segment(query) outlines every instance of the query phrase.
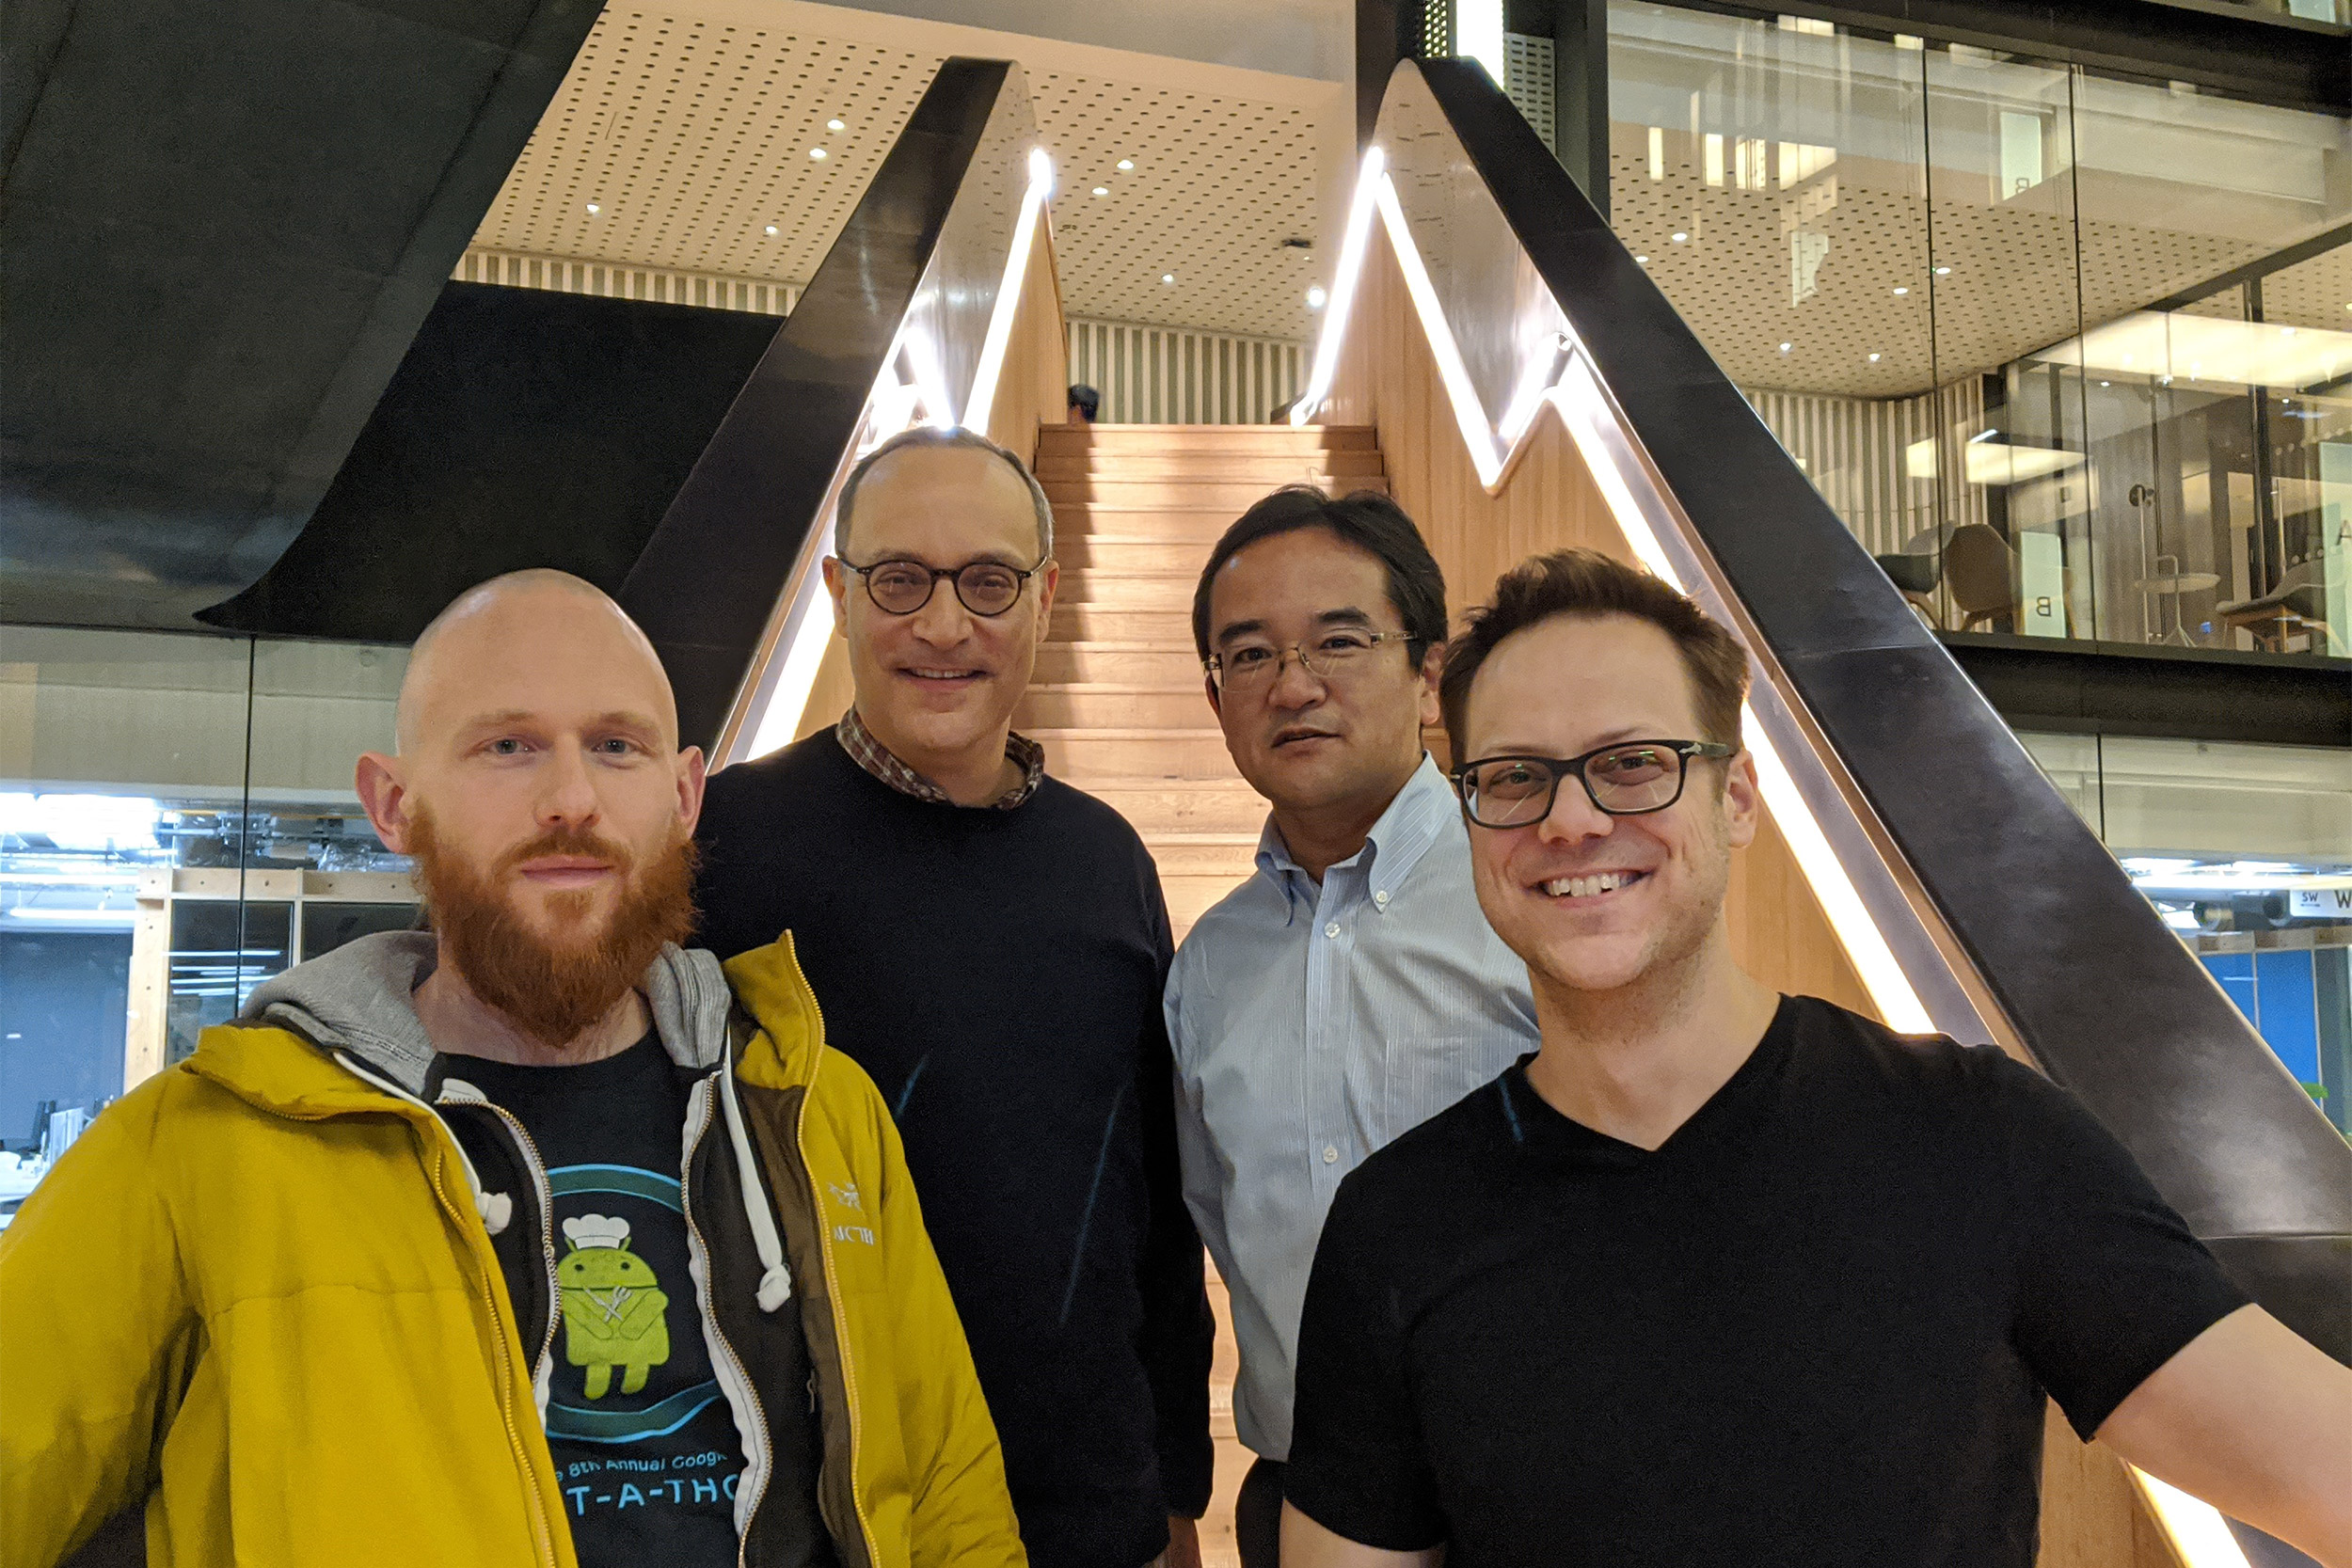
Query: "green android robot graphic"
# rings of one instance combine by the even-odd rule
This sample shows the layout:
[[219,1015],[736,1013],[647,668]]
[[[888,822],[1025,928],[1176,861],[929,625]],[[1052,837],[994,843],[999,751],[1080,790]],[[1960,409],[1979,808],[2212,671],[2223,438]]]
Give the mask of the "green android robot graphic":
[[629,1225],[626,1219],[591,1214],[563,1221],[563,1231],[571,1249],[559,1264],[558,1273],[567,1362],[586,1369],[584,1393],[589,1400],[601,1399],[610,1390],[613,1367],[624,1368],[621,1392],[633,1395],[644,1387],[650,1369],[669,1360],[670,1346],[666,1319],[667,1297],[649,1264],[628,1250]]

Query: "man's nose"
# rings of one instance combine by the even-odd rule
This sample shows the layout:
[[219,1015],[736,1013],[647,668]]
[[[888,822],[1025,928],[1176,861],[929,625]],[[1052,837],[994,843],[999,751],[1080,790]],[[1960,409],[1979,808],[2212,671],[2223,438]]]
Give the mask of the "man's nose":
[[1560,779],[1550,809],[1536,825],[1539,839],[1549,843],[1575,844],[1588,838],[1605,837],[1613,832],[1615,818],[1596,806],[1581,778],[1572,774]]
[[961,602],[952,578],[936,579],[930,599],[910,617],[913,634],[931,646],[947,647],[961,642],[970,635],[974,625],[974,617]]
[[554,748],[549,766],[543,776],[543,787],[537,802],[537,816],[543,825],[582,827],[592,824],[601,813],[594,778],[585,753],[578,747],[561,746]]
[[1278,652],[1278,672],[1268,693],[1269,705],[1294,710],[1310,705],[1327,695],[1328,685],[1308,666],[1303,653],[1295,648]]

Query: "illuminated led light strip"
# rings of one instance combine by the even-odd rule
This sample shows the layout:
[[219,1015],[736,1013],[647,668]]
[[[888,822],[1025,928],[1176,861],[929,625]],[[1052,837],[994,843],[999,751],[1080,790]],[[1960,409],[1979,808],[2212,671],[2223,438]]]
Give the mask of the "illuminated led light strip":
[[1302,426],[1327,403],[1336,372],[1338,357],[1368,249],[1377,183],[1384,178],[1385,150],[1375,145],[1365,153],[1351,206],[1325,321],[1307,388],[1290,411],[1290,423]]
[[1052,164],[1042,149],[1031,149],[1028,161],[1029,181],[1017,219],[1013,238],[975,374],[972,393],[961,423],[984,436],[990,420],[1041,216],[1053,189]]
[[[1506,452],[1490,425],[1405,218],[1377,147],[1368,154],[1308,394],[1292,412],[1295,424],[1327,402],[1369,246],[1356,239],[1366,207],[1377,209],[1482,486],[1492,495],[1518,448],[1534,436],[1541,404],[1549,403],[1573,440],[1636,558],[1662,580],[1689,591],[1599,433],[1616,421],[1589,363],[1573,345],[1559,378],[1540,398]],[[1775,748],[1750,710],[1747,732],[1765,801],[1870,999],[1889,1027],[1903,1033],[1931,1033],[1934,1024]]]
[[2125,1466],[2169,1537],[2185,1568],[2250,1568],[2249,1560],[2216,1509],[2135,1466]]
[[[791,743],[818,677],[834,626],[822,599],[822,540],[834,526],[830,503],[824,508],[793,589],[780,671],[756,712],[741,729],[750,737],[734,745],[724,762],[754,760]],[[1053,164],[1041,147],[1028,155],[1028,179],[961,423],[984,435],[1000,380],[1019,302],[1054,178]],[[925,422],[949,429],[959,424],[934,344],[925,332],[903,327],[861,413],[861,436],[896,434],[874,426],[875,413],[905,395],[895,370],[902,352],[914,375],[916,394],[896,424],[898,430],[914,425],[914,408],[922,408]]]

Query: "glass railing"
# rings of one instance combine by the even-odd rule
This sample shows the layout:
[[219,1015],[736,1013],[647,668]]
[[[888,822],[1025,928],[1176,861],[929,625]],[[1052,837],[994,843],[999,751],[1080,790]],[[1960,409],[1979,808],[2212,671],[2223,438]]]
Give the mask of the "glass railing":
[[2352,122],[1913,37],[1866,35],[1797,16],[1748,20],[1623,0],[1611,6],[1612,224],[1831,505],[1934,629],[2344,657],[2352,620]]

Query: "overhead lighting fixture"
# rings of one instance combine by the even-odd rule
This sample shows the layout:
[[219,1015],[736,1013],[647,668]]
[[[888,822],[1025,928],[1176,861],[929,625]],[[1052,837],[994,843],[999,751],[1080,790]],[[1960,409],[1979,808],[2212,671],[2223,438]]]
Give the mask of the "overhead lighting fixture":
[[1948,276],[1952,270],[1947,264],[1933,268],[1934,275],[1938,277]]
[[596,202],[588,202],[585,208],[586,213],[592,216],[599,214],[601,210],[600,205]]
[[1687,241],[1688,235],[1686,231],[1676,231],[1670,236],[1672,243],[1682,244]]
[[1092,195],[1099,198],[1107,196],[1109,192],[1106,186],[1098,185],[1092,188]]
[[771,224],[765,227],[764,233],[770,237],[776,237],[780,232],[780,228],[776,225]]
[[1506,26],[1502,0],[1456,0],[1453,8],[1456,55],[1477,61],[1499,87],[1506,84]]
[[837,133],[846,129],[845,121],[837,118],[828,119],[827,130]]
[[1873,352],[1867,355],[1868,362],[1874,364],[1880,362],[1882,356],[1879,352]]
[[1310,310],[1321,310],[1327,302],[1327,292],[1320,284],[1309,288],[1306,293],[1306,302]]
[[1789,341],[1783,341],[1778,346],[1779,353],[1786,355],[1792,351],[1793,343]]
[[2305,388],[2352,373],[2352,331],[2310,328],[2289,334],[2264,324],[2192,315],[2183,312],[2137,311],[2036,354],[2034,359],[2079,368],[2090,373],[2130,371],[2139,365],[2175,376],[2245,387]]
[[1133,170],[1136,166],[1134,160],[1122,158],[1116,166],[1117,169],[1122,172]]
[[1645,265],[1648,264],[1649,258],[1645,255],[1636,255],[1634,258],[1638,264]]
[[808,157],[815,161],[824,161],[828,156],[828,152],[824,148],[817,147],[808,150]]
[[1891,291],[1895,296],[1906,296],[1910,292],[1909,288],[1904,286],[1898,286]]
[[1176,280],[1175,275],[1171,273],[1162,274],[1161,282],[1165,285],[1173,285]]

